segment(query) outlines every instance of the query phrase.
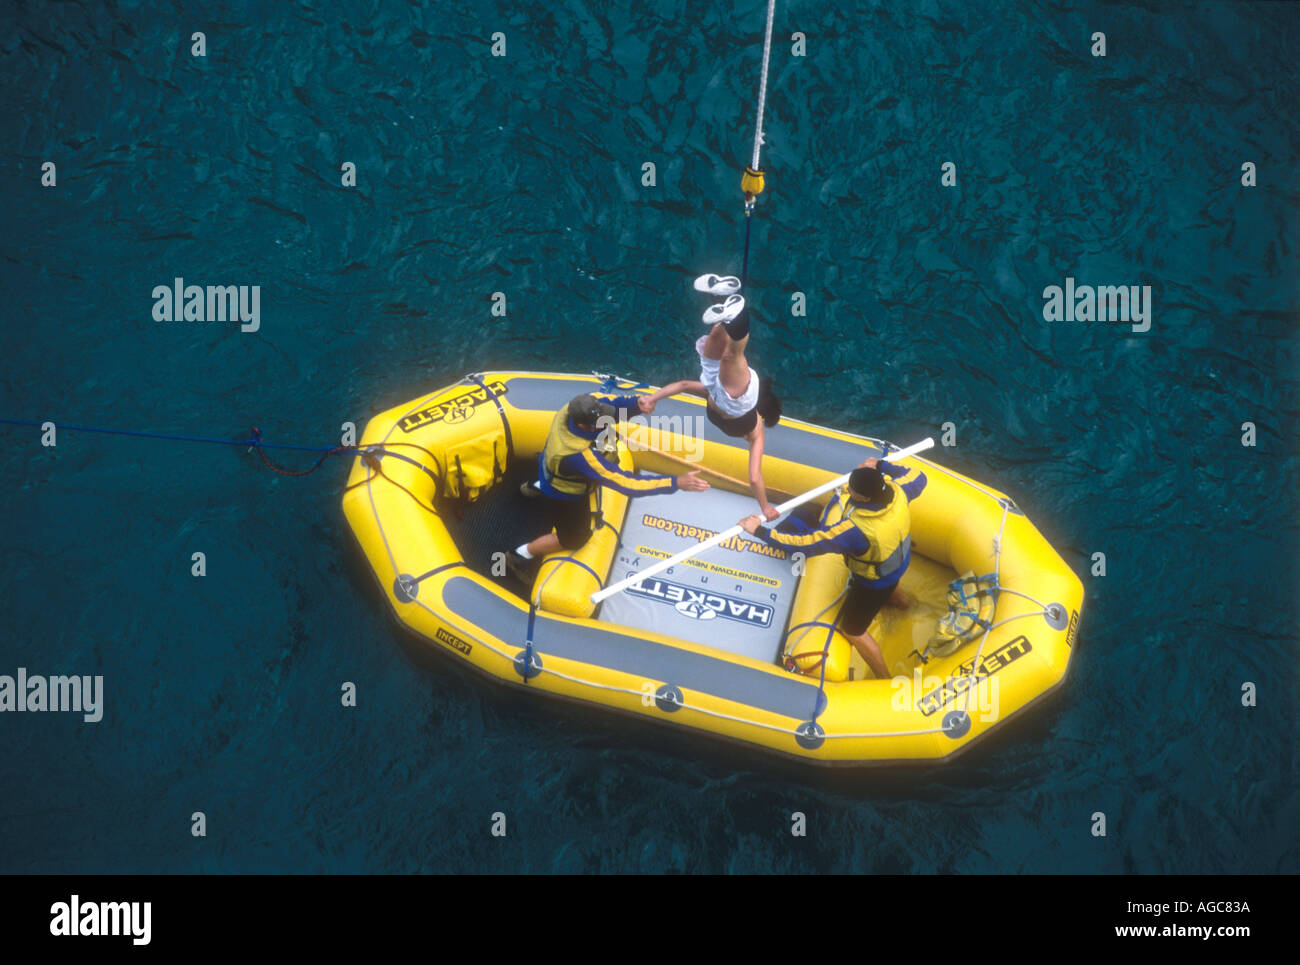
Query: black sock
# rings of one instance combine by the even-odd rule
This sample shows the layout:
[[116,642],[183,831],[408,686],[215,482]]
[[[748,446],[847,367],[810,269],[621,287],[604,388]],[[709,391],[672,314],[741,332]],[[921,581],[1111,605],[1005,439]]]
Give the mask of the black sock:
[[746,305],[735,319],[728,322],[724,323],[724,327],[729,337],[735,341],[739,341],[745,338],[749,333],[750,320],[749,319],[749,307]]

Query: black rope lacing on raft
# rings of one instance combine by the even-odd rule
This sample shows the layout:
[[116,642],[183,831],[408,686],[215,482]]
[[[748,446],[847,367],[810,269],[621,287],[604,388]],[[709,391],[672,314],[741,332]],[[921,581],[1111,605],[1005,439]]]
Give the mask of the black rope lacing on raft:
[[424,449],[416,444],[404,443],[387,443],[380,445],[360,447],[362,462],[374,473],[344,488],[344,493],[373,481],[375,474],[407,494],[420,508],[435,515],[440,515],[435,507],[427,505],[406,487],[386,474],[380,460],[380,455],[389,455],[415,462],[399,454],[382,451],[384,445],[414,445],[418,448]]
[[[419,444],[406,442],[387,442],[368,445],[313,446],[265,442],[261,430],[255,426],[250,429],[246,438],[230,439],[64,424],[52,421],[38,422],[24,420],[0,419],[0,424],[28,427],[43,428],[48,422],[59,431],[74,431],[219,445],[246,447],[246,451],[255,450],[264,465],[277,474],[292,477],[302,477],[312,474],[331,456],[346,452],[360,453],[363,461],[372,471],[406,493],[422,508],[437,515],[437,509],[425,504],[407,488],[386,474],[380,464],[379,455],[390,455],[418,466],[426,472],[433,475],[427,467],[400,453],[387,451],[389,447],[416,448],[427,456],[434,466],[438,465],[433,453]],[[268,449],[321,453],[316,461],[306,470],[290,470],[273,462],[264,452]],[[373,479],[373,474],[345,488],[345,492]]]
[[507,460],[513,457],[514,453],[513,437],[509,421],[498,395],[490,390],[478,374],[471,373],[464,378],[472,382],[485,392],[485,393],[494,403],[501,420],[505,436],[507,451]]

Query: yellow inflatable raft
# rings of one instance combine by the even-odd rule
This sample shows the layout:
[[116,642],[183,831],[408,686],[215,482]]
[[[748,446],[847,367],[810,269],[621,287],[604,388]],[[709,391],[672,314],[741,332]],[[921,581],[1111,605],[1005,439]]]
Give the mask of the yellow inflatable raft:
[[[743,535],[594,606],[590,594],[723,530],[756,509],[752,497],[712,478],[714,489],[630,499],[606,488],[594,504],[596,534],[578,553],[545,559],[528,587],[506,571],[506,552],[545,531],[541,503],[522,496],[518,483],[535,477],[537,459],[556,411],[578,393],[634,394],[652,389],[598,375],[500,372],[478,374],[374,417],[364,432],[343,500],[345,516],[397,619],[428,646],[510,685],[604,707],[811,762],[844,765],[945,761],[991,733],[1060,685],[1067,674],[1084,599],[1081,582],[1008,496],[921,457],[905,460],[925,472],[927,487],[911,505],[912,561],[900,585],[909,606],[883,609],[870,628],[894,677],[876,680],[834,625],[848,573],[838,555],[799,559]],[[683,461],[732,477],[746,477],[745,442],[725,437],[704,419],[703,400],[676,396],[628,422],[618,456],[625,469],[679,475]],[[767,431],[764,477],[770,490],[800,494],[887,450],[883,441],[785,419]],[[834,500],[822,500],[822,518],[834,512]]]

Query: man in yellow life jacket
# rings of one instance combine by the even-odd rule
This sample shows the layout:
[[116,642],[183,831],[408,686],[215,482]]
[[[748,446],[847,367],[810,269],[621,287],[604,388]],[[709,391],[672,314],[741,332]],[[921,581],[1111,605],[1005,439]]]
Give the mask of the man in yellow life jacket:
[[522,570],[522,562],[564,549],[571,552],[583,546],[592,535],[589,495],[593,486],[606,486],[632,497],[679,491],[704,491],[710,487],[697,470],[680,476],[641,475],[621,469],[617,462],[617,422],[631,412],[646,411],[641,397],[630,395],[608,399],[582,394],[573,399],[555,415],[543,450],[540,454],[538,481],[525,483],[521,490],[527,496],[544,498],[553,530],[515,549],[507,561],[513,570]]
[[910,561],[910,504],[923,490],[928,482],[923,472],[871,458],[850,473],[848,489],[837,494],[838,507],[829,514],[834,521],[813,529],[792,515],[775,530],[763,525],[758,514],[745,518],[740,525],[772,546],[810,556],[833,552],[842,552],[850,572],[847,595],[840,612],[840,628],[878,678],[890,677],[881,649],[867,628],[885,602],[905,605],[897,586]]

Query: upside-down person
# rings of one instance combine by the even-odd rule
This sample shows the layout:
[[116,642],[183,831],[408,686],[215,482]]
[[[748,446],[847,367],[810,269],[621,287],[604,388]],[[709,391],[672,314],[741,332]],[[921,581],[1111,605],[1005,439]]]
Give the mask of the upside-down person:
[[589,496],[593,486],[606,486],[631,497],[675,492],[708,490],[709,485],[696,470],[680,476],[643,475],[623,470],[617,463],[617,421],[633,411],[648,411],[638,396],[624,396],[608,399],[580,394],[556,413],[539,460],[539,479],[522,484],[523,495],[544,498],[552,530],[513,550],[507,561],[512,570],[521,571],[525,561],[561,550],[576,551],[591,538],[592,530]]
[[840,612],[840,627],[878,679],[890,677],[880,646],[868,630],[872,620],[887,601],[901,608],[907,604],[897,587],[910,561],[910,501],[918,497],[928,482],[922,471],[871,458],[865,461],[850,474],[848,487],[837,494],[840,515],[836,521],[813,529],[792,515],[775,530],[764,525],[756,514],[741,520],[739,526],[773,546],[811,556],[834,552],[842,553],[850,572],[847,595]]
[[704,312],[703,322],[712,326],[710,332],[695,342],[701,369],[700,381],[677,381],[645,397],[642,411],[650,413],[659,400],[682,392],[705,397],[707,418],[727,436],[744,439],[749,445],[749,483],[764,517],[770,521],[780,515],[769,502],[761,470],[765,442],[764,427],[778,424],[782,407],[780,399],[748,364],[745,353],[749,338],[749,310],[740,292],[741,282],[734,276],[703,275],[694,282],[694,289],[717,296],[728,296],[724,301],[711,306]]

